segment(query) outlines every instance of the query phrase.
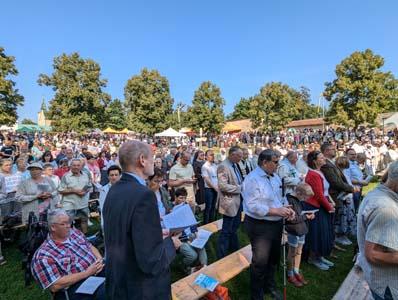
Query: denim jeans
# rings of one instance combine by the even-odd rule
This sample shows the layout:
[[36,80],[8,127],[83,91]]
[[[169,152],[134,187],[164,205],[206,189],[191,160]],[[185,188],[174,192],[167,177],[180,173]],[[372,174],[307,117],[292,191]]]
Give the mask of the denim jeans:
[[217,256],[219,260],[232,252],[239,250],[239,242],[238,238],[237,231],[241,222],[242,202],[235,217],[223,216],[223,222],[221,231],[218,239]]
[[183,262],[186,267],[190,267],[195,266],[195,263],[198,262],[202,265],[207,265],[207,254],[205,248],[201,249],[197,249],[193,247],[187,243],[183,243],[180,247],[180,252],[183,257]]
[[204,220],[204,224],[207,224],[214,221],[215,219],[215,207],[217,199],[217,193],[214,189],[210,188],[205,188],[205,201]]

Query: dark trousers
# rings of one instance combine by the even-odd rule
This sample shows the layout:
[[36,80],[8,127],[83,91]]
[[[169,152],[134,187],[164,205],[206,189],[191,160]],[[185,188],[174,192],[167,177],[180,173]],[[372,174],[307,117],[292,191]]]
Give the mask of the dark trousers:
[[353,193],[353,200],[356,214],[358,211],[359,205],[360,205],[362,190],[361,191]]
[[[86,279],[83,280],[78,282],[71,286],[66,290],[59,291],[54,294],[54,300],[105,300],[105,283],[101,284],[93,295],[91,295],[76,293],[75,292],[85,280]],[[105,273],[103,269],[98,275],[95,276],[104,277],[105,277]],[[66,291],[68,295],[68,299],[66,296]]]
[[220,259],[232,252],[239,250],[239,242],[238,238],[237,231],[241,222],[242,203],[241,202],[238,212],[236,216],[232,217],[227,216],[223,215],[223,222],[221,231],[219,235],[218,241],[217,254],[218,259]]
[[204,220],[204,224],[206,224],[214,221],[215,219],[215,209],[217,198],[217,193],[214,189],[210,188],[205,188],[205,201]]
[[253,253],[252,260],[250,267],[250,284],[251,300],[263,300],[265,293],[272,289],[276,288],[275,278],[275,273],[280,257],[281,242],[283,225],[282,221],[273,221],[257,220],[246,215],[244,225],[249,237]]

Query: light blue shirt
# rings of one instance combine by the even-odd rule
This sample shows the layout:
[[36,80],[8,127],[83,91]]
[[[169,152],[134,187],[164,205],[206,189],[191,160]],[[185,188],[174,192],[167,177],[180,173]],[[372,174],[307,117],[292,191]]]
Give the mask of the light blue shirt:
[[125,173],[130,175],[134,177],[140,184],[146,186],[146,181],[144,179],[137,175],[133,173],[127,172],[125,172]]
[[357,162],[355,161],[351,161],[350,159],[349,164],[349,169],[350,177],[351,181],[354,180],[358,181],[363,179],[363,174]]
[[284,206],[285,200],[282,196],[282,182],[279,176],[275,172],[272,177],[266,173],[261,167],[257,167],[246,177],[243,183],[243,190],[242,194],[243,198],[243,211],[249,216],[256,219],[262,220],[277,221],[283,219],[278,216],[270,216],[268,215],[270,208],[279,208]]

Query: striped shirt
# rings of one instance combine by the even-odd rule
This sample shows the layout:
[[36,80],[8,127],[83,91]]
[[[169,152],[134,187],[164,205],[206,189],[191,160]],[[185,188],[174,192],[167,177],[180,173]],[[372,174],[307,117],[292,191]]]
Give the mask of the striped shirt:
[[391,252],[398,252],[398,194],[383,185],[380,185],[367,194],[360,206],[358,214],[358,225],[357,232],[360,254],[357,262],[364,272],[364,276],[370,288],[380,296],[384,295],[388,286],[392,292],[393,299],[398,299],[398,266],[393,264],[389,265],[382,265],[370,264],[367,260],[364,253],[365,245],[365,241],[377,244],[385,247],[386,251]]
[[33,258],[31,267],[33,276],[40,284],[43,289],[47,289],[49,287],[62,277],[68,275],[82,272],[88,269],[89,266],[95,263],[96,258],[91,249],[91,245],[80,231],[74,229],[70,229],[70,235],[68,239],[61,243],[58,243],[52,240],[49,235],[47,239],[39,248],[35,253]]

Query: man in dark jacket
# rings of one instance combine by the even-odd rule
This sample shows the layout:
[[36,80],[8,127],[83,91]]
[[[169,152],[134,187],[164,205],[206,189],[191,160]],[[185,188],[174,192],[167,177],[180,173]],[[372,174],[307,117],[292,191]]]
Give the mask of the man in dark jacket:
[[145,186],[145,179],[153,174],[153,155],[150,146],[138,141],[124,142],[119,151],[119,159],[123,172],[120,181],[113,185],[108,193],[104,207],[104,222],[106,257],[106,287],[107,299],[111,300],[158,299],[170,299],[171,293],[171,286],[169,266],[175,256],[175,248],[181,244],[177,237],[169,237],[167,229],[162,232],[156,197],[154,193]]

